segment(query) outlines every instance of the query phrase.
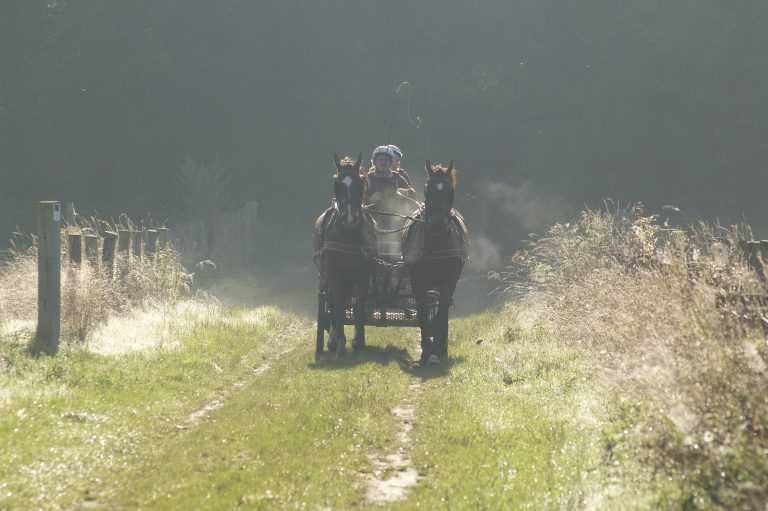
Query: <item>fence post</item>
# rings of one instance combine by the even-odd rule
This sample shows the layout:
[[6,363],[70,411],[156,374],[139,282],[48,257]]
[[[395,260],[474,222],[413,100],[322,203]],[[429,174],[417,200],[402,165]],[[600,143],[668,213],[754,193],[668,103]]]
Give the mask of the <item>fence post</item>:
[[61,285],[61,204],[57,201],[44,201],[39,203],[38,216],[38,312],[36,338],[33,352],[43,352],[53,355],[58,351],[60,337]]
[[127,253],[129,249],[130,237],[130,231],[121,229],[117,232],[118,238],[118,252],[123,253]]
[[768,262],[768,240],[761,240],[760,243],[760,252],[763,259],[763,260]]
[[112,279],[114,271],[114,263],[115,247],[118,235],[111,231],[104,231],[104,238],[102,258],[102,262],[105,263],[108,277]]
[[157,249],[157,245],[158,231],[156,230],[150,229],[146,231],[146,238],[145,251],[148,256],[154,255]]
[[140,259],[142,254],[141,250],[142,232],[141,230],[136,230],[131,233],[132,241],[132,253],[135,258]]
[[86,260],[90,263],[91,267],[95,269],[98,265],[98,236],[94,234],[85,234],[85,254]]
[[169,229],[166,227],[161,227],[157,229],[158,233],[158,249],[162,251],[166,249],[169,241]]
[[130,237],[131,233],[129,230],[119,229],[117,234],[118,236],[118,274],[122,279],[127,275],[129,266],[129,259]]
[[759,279],[764,280],[765,276],[761,254],[761,242],[752,240],[746,242],[747,254],[746,253],[748,264],[757,272]]
[[69,234],[68,237],[69,261],[73,263],[80,264],[82,259],[82,234]]

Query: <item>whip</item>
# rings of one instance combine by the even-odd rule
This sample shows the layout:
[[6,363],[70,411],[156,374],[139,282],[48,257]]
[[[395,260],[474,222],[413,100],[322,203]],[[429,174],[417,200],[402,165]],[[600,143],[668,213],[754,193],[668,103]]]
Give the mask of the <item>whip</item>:
[[394,121],[395,112],[401,89],[407,86],[408,93],[407,104],[407,114],[409,122],[414,128],[419,129],[422,124],[422,119],[416,115],[415,119],[411,115],[410,107],[411,103],[411,91],[412,87],[410,83],[411,82],[403,81],[396,89],[394,93],[393,103],[391,115],[391,120],[389,130],[387,137],[387,144],[391,142],[391,137]]

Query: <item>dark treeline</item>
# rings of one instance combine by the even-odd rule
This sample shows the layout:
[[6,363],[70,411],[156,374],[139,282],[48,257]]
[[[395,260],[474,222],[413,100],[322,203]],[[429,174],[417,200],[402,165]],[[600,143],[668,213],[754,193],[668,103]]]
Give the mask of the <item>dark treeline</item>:
[[653,212],[668,202],[682,208],[685,222],[700,217],[750,221],[761,229],[768,226],[768,144],[764,139],[768,129],[768,4],[764,1],[680,0],[410,1],[370,2],[342,1],[162,0],[4,0],[0,5],[0,224],[5,234],[15,225],[32,227],[33,200],[52,198],[75,201],[83,209],[172,217],[181,192],[174,176],[188,157],[202,165],[219,166],[227,175],[221,207],[257,199],[266,218],[308,238],[312,219],[330,200],[331,154],[365,152],[386,141],[394,89],[405,79],[415,86],[411,112],[424,120],[421,130],[409,126],[404,100],[397,107],[392,140],[406,151],[406,167],[421,180],[423,159],[456,160],[460,171],[460,202],[473,228],[507,250],[529,232],[609,197],[646,203]]

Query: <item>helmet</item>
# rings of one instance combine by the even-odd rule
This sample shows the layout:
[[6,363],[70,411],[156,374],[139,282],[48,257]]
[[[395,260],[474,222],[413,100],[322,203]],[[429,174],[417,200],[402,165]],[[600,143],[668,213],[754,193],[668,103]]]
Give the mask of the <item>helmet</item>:
[[372,156],[372,161],[377,157],[375,156],[379,155],[383,154],[389,156],[392,161],[394,158],[394,154],[395,154],[392,149],[388,146],[379,146],[374,149]]
[[395,145],[390,144],[390,145],[387,146],[392,150],[394,154],[401,158],[403,157],[403,154],[401,150]]

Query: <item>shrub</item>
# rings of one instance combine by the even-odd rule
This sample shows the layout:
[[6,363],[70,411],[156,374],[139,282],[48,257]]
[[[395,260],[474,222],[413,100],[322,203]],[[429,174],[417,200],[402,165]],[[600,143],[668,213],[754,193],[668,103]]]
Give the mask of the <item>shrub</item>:
[[[76,264],[68,259],[67,234],[71,232],[109,230],[134,227],[127,219],[122,219],[120,224],[111,223],[96,219],[78,219],[78,225],[67,227],[62,232],[63,255],[61,267],[61,290],[62,336],[64,340],[83,342],[112,315],[124,313],[132,308],[175,303],[189,288],[191,278],[182,265],[177,251],[169,245],[150,258],[146,254],[141,258],[120,254],[116,255],[113,274],[98,260],[94,266],[83,257],[82,263]],[[35,237],[26,237],[28,244],[16,243],[0,258],[0,323],[21,322],[31,327],[36,317],[37,303],[37,247]]]
[[609,454],[650,464],[658,472],[682,481],[686,499],[681,505],[712,506],[730,509],[755,507],[768,498],[768,402],[763,395],[766,373],[762,304],[768,294],[760,257],[750,264],[738,243],[746,229],[699,225],[686,231],[671,229],[659,223],[657,217],[646,215],[640,205],[584,211],[575,223],[556,224],[514,257],[512,266],[504,276],[508,292],[540,307],[547,329],[565,343],[587,350],[600,369],[600,379],[635,409],[627,420],[626,407],[616,420],[622,424],[623,444],[607,433]]

